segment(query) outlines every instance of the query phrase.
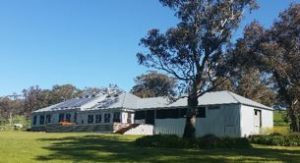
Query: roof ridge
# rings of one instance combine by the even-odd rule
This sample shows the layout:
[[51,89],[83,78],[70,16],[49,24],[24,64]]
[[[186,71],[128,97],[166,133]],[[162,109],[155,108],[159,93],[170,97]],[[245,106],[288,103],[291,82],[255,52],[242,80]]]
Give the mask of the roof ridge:
[[234,95],[234,93],[230,91],[226,90],[224,91],[226,92],[235,100],[239,103],[241,103]]

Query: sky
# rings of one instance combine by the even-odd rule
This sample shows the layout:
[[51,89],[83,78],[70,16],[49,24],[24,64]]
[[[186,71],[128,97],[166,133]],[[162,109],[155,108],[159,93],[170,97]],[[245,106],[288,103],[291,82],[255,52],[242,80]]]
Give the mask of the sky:
[[[134,84],[134,78],[139,75],[148,71],[149,69],[137,64],[136,53],[147,51],[143,47],[139,46],[139,40],[147,34],[147,31],[153,28],[157,28],[164,31],[170,27],[175,26],[178,21],[174,16],[173,12],[167,8],[162,7],[158,0],[25,0],[0,0],[0,96],[12,94],[13,92],[20,93],[23,89],[34,85],[38,85],[42,88],[49,89],[56,84],[72,84],[80,88],[89,87],[103,87],[107,86],[111,83],[116,84],[125,91],[129,91]],[[241,37],[244,26],[248,24],[252,21],[257,20],[267,28],[270,27],[280,12],[287,8],[291,2],[300,3],[300,0],[258,0],[260,8],[251,13],[247,13],[239,28],[234,34],[234,38]]]

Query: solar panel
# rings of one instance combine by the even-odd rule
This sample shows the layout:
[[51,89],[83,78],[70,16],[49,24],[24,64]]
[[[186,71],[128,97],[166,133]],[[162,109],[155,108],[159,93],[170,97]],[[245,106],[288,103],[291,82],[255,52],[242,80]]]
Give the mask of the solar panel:
[[55,109],[60,108],[68,108],[79,107],[85,104],[94,99],[95,98],[76,98],[68,100],[64,102],[63,102],[60,104],[56,106],[55,105]]

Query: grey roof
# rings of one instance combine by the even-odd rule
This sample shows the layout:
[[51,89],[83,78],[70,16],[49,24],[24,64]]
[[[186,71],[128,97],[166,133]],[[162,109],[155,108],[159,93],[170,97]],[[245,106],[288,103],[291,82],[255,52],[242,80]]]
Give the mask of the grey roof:
[[[182,98],[174,102],[170,102],[167,97],[144,98],[140,98],[130,93],[122,92],[124,93],[113,95],[102,95],[101,97],[79,98],[72,99],[70,100],[35,111],[36,112],[54,111],[61,110],[65,110],[77,108],[80,108],[81,111],[95,110],[108,109],[130,109],[134,110],[145,109],[166,108],[175,107],[187,107],[187,98]],[[217,91],[215,92],[209,92],[205,94],[198,98],[198,105],[204,106],[205,105],[233,104],[242,104],[265,109],[273,110],[273,108],[264,105],[231,92],[229,91]],[[81,107],[84,105],[86,107]]]
[[141,108],[145,109],[150,108],[162,108],[168,106],[168,105],[170,102],[168,98],[166,97],[154,97],[152,98],[142,98],[139,102],[138,100],[138,104],[136,108],[137,109],[141,109]]
[[33,112],[47,112],[51,111],[66,110],[74,109],[79,108],[88,103],[98,98],[99,97],[91,97],[91,96],[89,97],[79,98],[75,98],[67,100],[63,102],[46,107],[35,111]]
[[[269,107],[259,103],[252,100],[236,94],[232,92],[228,91],[216,91],[214,92],[208,92],[198,98],[198,105],[209,105],[228,104],[242,104],[256,107],[266,109],[273,110],[273,108]],[[187,106],[187,98],[182,98],[171,104],[167,107],[182,107]]]
[[123,92],[123,93],[116,95],[109,96],[107,95],[103,100],[99,101],[97,105],[91,108],[84,109],[87,110],[92,110],[109,109],[114,109],[118,108],[133,109],[137,107],[137,105],[138,101],[142,99],[132,94]]

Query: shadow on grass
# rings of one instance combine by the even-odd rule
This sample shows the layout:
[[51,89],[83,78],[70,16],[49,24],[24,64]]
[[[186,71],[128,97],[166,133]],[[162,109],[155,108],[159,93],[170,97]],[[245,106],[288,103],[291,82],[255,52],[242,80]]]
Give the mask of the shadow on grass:
[[197,161],[214,162],[239,161],[276,161],[295,162],[300,160],[300,150],[273,149],[265,148],[237,149],[204,149],[198,150],[178,149],[137,147],[131,142],[126,141],[121,136],[91,135],[90,136],[76,137],[68,137],[56,139],[57,138],[44,139],[40,139],[40,141],[44,141],[51,144],[49,146],[44,148],[50,151],[50,155],[37,156],[36,161],[53,161],[57,160],[77,162],[117,162],[151,162],[155,161],[164,162],[193,162]]

